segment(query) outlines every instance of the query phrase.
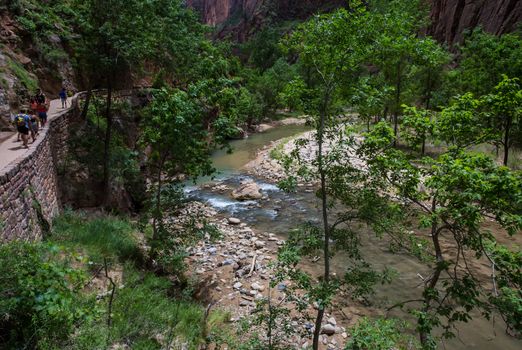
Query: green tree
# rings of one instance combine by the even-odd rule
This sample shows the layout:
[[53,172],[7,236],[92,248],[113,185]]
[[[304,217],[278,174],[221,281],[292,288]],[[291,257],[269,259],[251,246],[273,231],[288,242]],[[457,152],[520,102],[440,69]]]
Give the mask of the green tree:
[[424,105],[424,108],[428,110],[433,107],[434,92],[441,87],[442,83],[444,80],[445,68],[449,63],[451,58],[450,54],[439,45],[435,40],[430,37],[421,38],[418,44],[416,50],[417,51],[414,70],[413,72],[421,91],[421,99]]
[[499,144],[504,148],[503,162],[504,166],[508,164],[509,152],[515,141],[515,135],[519,135],[522,127],[522,89],[518,78],[511,79],[504,75],[502,80],[494,89],[492,93],[487,95],[482,98],[482,102],[485,114],[488,119],[489,124],[493,126],[492,143]]
[[465,36],[463,43],[459,47],[461,54],[456,79],[459,83],[457,93],[471,92],[478,96],[485,95],[491,92],[496,85],[502,80],[502,74],[506,74],[510,77],[522,77],[522,38],[520,32],[505,34],[498,36],[484,32],[481,28],[477,28]]
[[373,20],[376,30],[379,34],[373,44],[374,54],[371,60],[381,71],[387,84],[394,88],[393,97],[386,107],[391,109],[393,117],[392,123],[396,137],[398,135],[399,115],[401,111],[401,106],[404,102],[404,96],[410,82],[408,78],[421,50],[418,49],[427,41],[418,38],[417,34],[423,22],[424,10],[420,1],[412,1],[394,0],[385,5],[379,3],[374,5],[378,11]]
[[352,96],[352,103],[355,107],[360,117],[367,125],[367,131],[370,131],[370,125],[372,118],[379,116],[383,110],[387,100],[391,91],[380,78],[382,76],[378,75],[377,77],[363,76],[353,89]]
[[435,122],[436,131],[438,138],[450,145],[460,148],[465,148],[485,141],[490,133],[489,126],[484,123],[484,119],[479,117],[479,113],[481,104],[480,100],[476,99],[472,93],[467,93],[461,96],[457,96],[448,107],[444,108],[439,114]]
[[458,147],[463,148],[484,142],[488,142],[504,148],[503,164],[507,166],[509,151],[516,141],[516,136],[520,134],[522,106],[522,90],[518,79],[504,76],[502,81],[497,85],[491,93],[477,99],[470,92],[456,98],[452,105],[442,110],[436,124],[438,134],[442,140]]
[[[522,178],[520,174],[498,166],[487,156],[467,153],[460,149],[451,148],[437,159],[424,158],[422,162],[413,161],[401,151],[387,147],[393,140],[387,136],[393,134],[390,130],[384,133],[375,131],[367,140],[367,163],[371,170],[379,172],[388,181],[391,191],[397,194],[401,202],[414,209],[418,216],[417,220],[420,228],[428,230],[431,243],[423,247],[431,256],[431,273],[423,278],[424,288],[420,307],[414,307],[409,310],[418,318],[417,327],[423,347],[433,347],[435,343],[430,334],[435,327],[443,327],[443,337],[454,337],[453,329],[456,323],[469,321],[472,317],[471,311],[478,309],[488,317],[494,305],[487,300],[495,299],[500,292],[496,288],[488,289],[482,288],[480,278],[470,266],[469,259],[487,259],[494,271],[492,281],[493,287],[501,280],[512,286],[520,282],[513,278],[512,269],[503,267],[513,265],[491,258],[492,252],[487,244],[496,244],[496,238],[481,224],[488,218],[495,221],[509,235],[514,235],[522,229],[522,218],[520,209],[522,204]],[[516,305],[512,293],[505,298]],[[505,308],[499,307],[498,312],[506,312]],[[449,257],[451,251],[454,258]]]
[[[196,177],[202,175],[210,175],[213,170],[209,156],[211,146],[208,142],[208,132],[204,127],[203,119],[204,115],[196,101],[185,92],[180,90],[169,90],[165,88],[154,93],[154,99],[149,108],[149,116],[144,118],[142,126],[142,144],[150,150],[149,158],[149,164],[155,173],[155,193],[153,197],[152,222],[153,231],[152,242],[152,252],[151,256],[154,260],[167,234],[163,220],[163,213],[166,208],[161,201],[167,196],[166,185],[176,182],[176,177],[180,174],[184,174],[189,177]],[[181,197],[173,193],[176,198]]]
[[405,114],[403,124],[404,128],[402,133],[405,137],[406,141],[413,147],[421,146],[421,156],[424,156],[425,152],[425,146],[427,138],[433,135],[435,128],[435,124],[430,111],[423,109],[418,109],[415,107],[409,107],[404,105],[403,107]]
[[[346,184],[364,182],[366,178],[358,169],[349,163],[348,149],[353,148],[354,140],[349,129],[343,132],[344,128],[337,116],[342,99],[341,91],[348,91],[348,86],[353,85],[366,57],[373,33],[368,25],[369,15],[362,3],[352,3],[349,10],[342,9],[330,15],[318,16],[303,24],[289,37],[285,43],[290,53],[298,55],[300,64],[308,76],[303,79],[306,83],[306,89],[299,91],[295,91],[296,83],[292,88],[300,98],[305,111],[311,115],[316,129],[314,141],[317,145],[317,152],[311,165],[303,164],[282,185],[287,188],[296,183],[296,177],[308,176],[307,181],[316,180],[320,185],[318,193],[321,203],[322,227],[308,226],[294,235],[280,252],[280,261],[300,287],[307,291],[310,301],[316,302],[318,306],[313,339],[313,348],[318,349],[323,317],[341,283],[340,279],[331,277],[330,262],[333,253],[330,246],[330,240],[335,239],[341,247],[347,248],[357,264],[361,265],[357,246],[358,238],[350,224],[357,219],[363,218],[369,209],[367,204],[372,203],[374,187],[366,184],[359,187]],[[321,249],[324,263],[323,274],[318,283],[314,283],[313,277],[303,273],[297,267],[300,256]],[[328,199],[331,195],[348,208],[346,214],[331,222],[332,218],[330,213],[333,203]],[[283,161],[288,165],[300,158],[297,151]],[[327,139],[335,140],[336,146],[331,145],[328,153],[324,152]],[[302,140],[297,143],[297,147],[302,147],[308,141]],[[358,190],[365,187],[368,192]]]
[[281,49],[278,44],[282,36],[279,31],[279,29],[272,24],[266,26],[255,35],[255,36],[242,46],[242,51],[249,56],[248,60],[254,67],[258,68],[263,72],[272,67],[275,63],[282,55]]
[[295,67],[290,65],[283,59],[278,59],[273,66],[266,70],[262,74],[258,74],[255,70],[252,75],[246,79],[248,89],[261,97],[263,108],[262,113],[264,117],[269,117],[275,113],[277,108],[280,106],[279,94],[284,90],[285,86],[297,76],[297,73]]

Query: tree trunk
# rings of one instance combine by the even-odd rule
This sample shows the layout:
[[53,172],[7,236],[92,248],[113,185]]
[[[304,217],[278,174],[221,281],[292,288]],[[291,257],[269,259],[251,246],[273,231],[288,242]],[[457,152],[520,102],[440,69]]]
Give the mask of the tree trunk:
[[422,140],[421,155],[422,156],[426,155],[425,154],[425,148],[426,140],[425,136]]
[[159,220],[161,225],[162,216],[161,209],[161,192],[163,183],[162,182],[162,177],[163,167],[165,156],[162,154],[158,168],[157,176],[156,180],[157,184],[157,189],[155,199],[155,207],[153,217],[153,235],[152,240],[155,241],[158,237],[158,222]]
[[112,81],[109,77],[107,87],[106,112],[106,119],[107,123],[104,144],[104,153],[103,174],[104,206],[107,207],[110,201],[111,196],[110,181],[110,161],[111,151],[110,146],[112,134],[112,125],[113,121],[111,108],[112,98]]
[[397,145],[398,135],[398,116],[400,104],[401,86],[402,82],[401,67],[401,61],[399,60],[397,67],[397,82],[396,86],[395,107],[393,117],[394,131],[394,135],[395,137],[393,145],[394,147]]
[[426,102],[425,106],[426,110],[428,110],[430,106],[432,90],[431,85],[431,71],[428,71],[428,78],[426,92]]
[[[434,300],[430,297],[431,293],[426,293],[427,290],[432,289],[436,287],[441,275],[443,268],[444,259],[442,253],[442,249],[439,240],[439,232],[438,225],[437,221],[433,221],[431,229],[432,244],[433,242],[436,258],[436,265],[434,273],[428,284],[425,286],[423,295],[425,295],[424,305],[423,310],[425,313],[429,312],[431,301]],[[429,339],[429,334],[426,330],[420,329],[419,334],[420,341],[423,346],[426,347]],[[437,204],[436,199],[432,199],[432,207],[431,209],[434,214],[437,208]],[[420,323],[423,321],[419,318],[418,322]]]
[[508,117],[506,121],[505,131],[504,136],[504,154],[503,165],[507,166],[508,162],[509,150],[509,146],[510,141],[509,136],[512,122],[512,118]]
[[[324,134],[326,118],[329,100],[329,92],[327,92],[324,98],[322,112],[321,110],[320,124],[318,132],[318,169],[320,174],[321,184],[321,201],[324,236],[324,244],[323,248],[324,262],[324,271],[323,282],[325,285],[329,283],[330,272],[329,241],[330,231],[328,223],[327,201],[326,184],[326,173],[324,168],[323,155]],[[316,350],[319,348],[319,338],[321,330],[322,321],[324,314],[324,305],[319,305],[318,311],[315,323],[313,342],[313,349]]]
[[92,94],[92,88],[88,87],[90,88],[87,91],[87,93],[83,109],[81,113],[81,119],[85,121],[87,119],[88,111]]

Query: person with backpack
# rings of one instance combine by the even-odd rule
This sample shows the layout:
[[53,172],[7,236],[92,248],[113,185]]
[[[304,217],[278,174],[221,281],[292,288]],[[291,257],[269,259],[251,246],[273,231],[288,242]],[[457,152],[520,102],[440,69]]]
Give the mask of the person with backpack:
[[23,147],[28,148],[28,141],[29,133],[31,130],[32,134],[33,142],[35,141],[35,136],[33,132],[32,131],[32,126],[31,119],[28,114],[22,113],[21,113],[15,116],[15,124],[20,135],[23,143]]
[[62,106],[62,108],[66,108],[67,106],[67,92],[65,88],[66,87],[62,87],[61,91],[59,92],[59,96],[61,100]]

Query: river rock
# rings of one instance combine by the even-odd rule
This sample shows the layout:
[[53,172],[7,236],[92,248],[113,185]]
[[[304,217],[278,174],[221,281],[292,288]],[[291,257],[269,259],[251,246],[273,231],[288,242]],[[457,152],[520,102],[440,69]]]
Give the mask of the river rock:
[[321,332],[322,334],[331,335],[335,334],[336,330],[336,327],[330,324],[327,324],[322,327]]
[[243,183],[236,189],[231,194],[234,199],[242,201],[245,200],[251,200],[260,199],[263,197],[260,191],[260,187],[253,181],[248,181]]
[[239,305],[242,307],[251,306],[252,306],[252,303],[245,300],[242,300]]
[[232,225],[237,225],[241,223],[241,220],[237,218],[231,217],[227,219],[228,223]]
[[256,291],[261,291],[261,293],[264,289],[264,286],[256,282],[255,282],[251,284],[251,288]]
[[225,266],[234,264],[236,262],[232,259],[226,259],[222,262],[222,266]]
[[265,243],[265,242],[260,240],[256,240],[254,243],[255,247],[258,249],[264,248],[266,244]]

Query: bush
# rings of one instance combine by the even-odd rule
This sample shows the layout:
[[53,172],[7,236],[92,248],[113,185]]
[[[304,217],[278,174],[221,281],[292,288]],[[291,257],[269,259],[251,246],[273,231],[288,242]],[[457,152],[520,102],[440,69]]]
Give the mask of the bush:
[[66,339],[72,331],[74,326],[87,319],[94,309],[87,304],[87,299],[82,297],[77,293],[83,286],[85,279],[85,275],[81,270],[72,268],[66,254],[55,246],[41,243],[36,244],[17,242],[0,246],[0,348],[48,348]]
[[345,350],[385,350],[394,349],[407,350],[420,348],[417,343],[412,337],[405,334],[406,323],[394,319],[388,319],[380,318],[373,320],[365,317],[360,320],[352,330],[352,338],[345,348]]

